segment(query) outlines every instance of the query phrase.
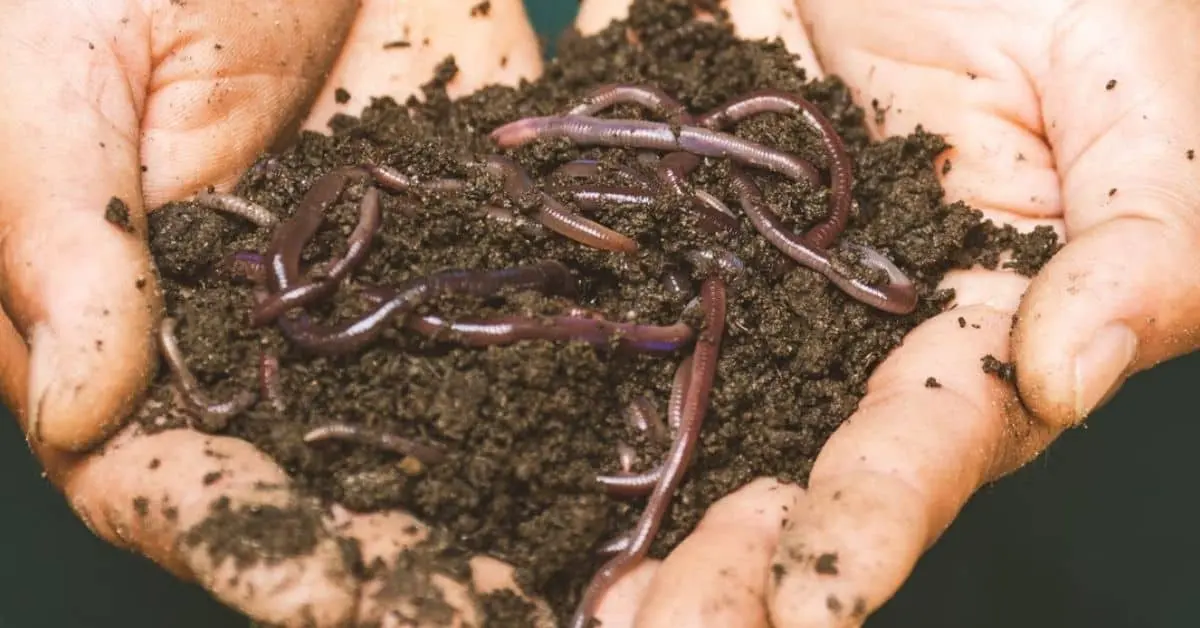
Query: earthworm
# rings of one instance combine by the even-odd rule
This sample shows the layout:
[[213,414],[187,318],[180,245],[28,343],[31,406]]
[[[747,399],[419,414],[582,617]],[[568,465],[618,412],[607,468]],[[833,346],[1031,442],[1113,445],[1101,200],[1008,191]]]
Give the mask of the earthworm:
[[562,193],[570,197],[576,205],[584,209],[595,210],[605,203],[650,206],[655,203],[654,195],[636,188],[629,187],[602,185],[575,185],[563,187],[554,188],[554,192]]
[[896,314],[907,314],[915,309],[917,301],[916,288],[906,276],[885,257],[864,247],[856,247],[860,251],[869,251],[862,259],[867,265],[885,271],[888,277],[888,283],[882,287],[873,286],[839,272],[832,264],[826,252],[813,247],[785,227],[780,220],[768,206],[758,186],[746,172],[735,166],[730,168],[731,179],[740,198],[743,209],[758,232],[789,257],[798,263],[821,274],[854,299],[883,311]]
[[639,183],[645,185],[652,185],[654,180],[636,169],[626,165],[602,165],[598,160],[578,159],[562,165],[551,173],[550,177],[559,176],[573,178],[587,178],[599,176],[610,170],[620,175],[632,183]]
[[[628,187],[590,185],[588,186],[572,186],[557,188],[553,190],[570,196],[577,206],[587,210],[597,210],[604,203],[635,205],[647,207],[652,206],[657,202],[653,194]],[[735,216],[721,201],[698,189],[694,194],[695,201],[691,207],[699,216],[700,220],[699,227],[710,233],[719,233],[730,230],[736,230],[739,224]]]
[[[597,476],[597,481],[606,488],[610,495],[626,497],[645,495],[657,485],[663,473],[664,464],[659,464],[653,468],[639,474],[605,475]],[[687,394],[691,376],[692,360],[690,355],[679,363],[675,373],[668,406],[668,423],[671,433],[678,438],[682,417],[684,402]]]
[[692,296],[692,287],[688,275],[684,272],[678,269],[673,269],[664,272],[661,281],[663,286],[671,297],[679,301],[689,300]]
[[224,258],[218,266],[221,272],[229,277],[248,281],[255,284],[262,284],[266,278],[266,260],[262,254],[252,251],[243,250],[234,252]]
[[446,453],[441,448],[389,433],[343,423],[334,423],[318,427],[306,433],[302,438],[305,443],[311,443],[329,440],[336,440],[371,446],[387,451],[412,457],[427,465],[439,463],[445,459]]
[[632,531],[628,531],[617,536],[601,545],[595,550],[598,555],[605,556],[609,556],[627,551],[631,540]]
[[277,356],[271,352],[263,351],[260,357],[259,364],[259,382],[262,398],[268,402],[276,412],[281,413],[286,412],[286,404],[281,390],[280,373],[280,364]]
[[724,128],[752,116],[767,112],[782,113],[792,113],[799,112],[805,121],[816,130],[829,156],[831,185],[830,206],[827,218],[805,232],[804,237],[807,244],[817,249],[827,249],[844,229],[849,217],[853,200],[852,193],[853,180],[851,159],[843,141],[831,122],[816,105],[801,96],[777,90],[760,90],[741,97],[701,117],[700,125],[712,128]]
[[[696,125],[696,118],[676,99],[657,87],[623,84],[601,86],[583,98],[582,103],[568,111],[568,115],[593,116],[603,110],[619,104],[635,104],[665,116],[670,122],[681,125]],[[681,151],[667,154],[656,162],[656,173],[659,181],[679,195],[686,195],[685,178],[700,165],[700,158],[692,153]],[[736,218],[721,202],[711,195],[697,191],[696,195],[701,202],[731,217]]]
[[366,164],[361,167],[368,173],[381,185],[394,191],[410,191],[416,188],[420,188],[431,191],[457,191],[466,187],[466,182],[461,180],[449,178],[441,178],[422,181],[410,177],[391,167],[377,164]]
[[488,220],[498,223],[512,226],[530,235],[539,235],[544,233],[545,227],[540,223],[532,220],[522,214],[503,207],[492,205],[486,205],[482,207],[482,215]]
[[638,244],[630,238],[570,211],[566,206],[547,195],[543,195],[542,203],[538,215],[539,221],[549,229],[583,244],[598,249],[616,252],[631,253],[638,250]]
[[631,446],[623,442],[618,442],[617,447],[618,463],[623,472],[630,473],[637,462],[637,453]]
[[275,231],[265,254],[268,268],[267,283],[271,292],[278,292],[287,290],[300,281],[300,259],[303,248],[317,231],[323,219],[323,214],[340,196],[346,180],[356,172],[351,169],[337,169],[326,174],[318,179],[303,197],[292,216],[280,224]]
[[203,191],[194,198],[195,202],[205,207],[241,217],[262,228],[270,228],[275,226],[279,221],[278,217],[269,210],[262,206],[247,199],[231,194],[212,191]]
[[[656,166],[656,173],[660,182],[678,195],[687,196],[686,177],[700,165],[701,161],[697,155],[686,152],[676,152],[665,155]],[[738,231],[741,227],[734,212],[717,197],[702,189],[694,189],[691,194],[695,204],[701,211],[701,215],[708,221],[721,224],[727,231]]]
[[530,265],[496,270],[447,270],[407,281],[398,287],[385,290],[383,299],[372,311],[357,319],[335,325],[322,325],[314,323],[303,317],[292,319],[284,316],[277,319],[283,334],[293,343],[304,349],[321,354],[335,354],[355,351],[374,340],[393,316],[410,314],[417,306],[438,295],[449,293],[459,293],[482,297],[491,296],[507,288],[517,290],[535,290],[560,293],[574,291],[574,281],[568,269],[559,262],[550,260]]
[[648,397],[638,396],[626,407],[625,414],[627,419],[632,427],[639,432],[647,433],[653,440],[664,440],[668,437],[667,429],[652,401]]
[[682,124],[691,124],[692,117],[684,106],[676,99],[657,87],[651,86],[624,84],[611,84],[598,87],[582,98],[580,103],[568,111],[568,115],[583,116],[593,116],[599,112],[619,104],[635,104],[655,112],[672,121]]
[[582,145],[652,149],[675,152],[684,151],[703,156],[729,158],[740,163],[769,170],[796,180],[803,180],[815,184],[819,182],[819,174],[813,165],[803,159],[730,134],[706,128],[687,125],[673,126],[667,123],[636,120],[617,120],[569,115],[527,118],[503,125],[492,132],[492,139],[502,148],[514,148],[539,139],[566,138]]
[[476,347],[508,344],[526,340],[569,341],[584,341],[598,348],[613,346],[647,353],[674,352],[688,343],[693,337],[693,329],[682,321],[663,326],[613,322],[598,318],[571,316],[532,317],[528,316],[504,316],[487,319],[451,321],[432,315],[406,319],[408,327],[424,335],[435,338],[449,332],[453,341]]
[[701,159],[692,153],[684,152],[674,152],[666,155],[656,164],[655,172],[660,182],[679,195],[686,195],[686,177],[700,165]]
[[722,249],[702,249],[685,252],[684,258],[695,267],[703,273],[718,272],[722,274],[728,282],[735,282],[745,271],[744,262],[732,252]]
[[698,189],[694,191],[694,197],[704,205],[726,216],[732,220],[730,229],[736,229],[738,225],[736,214],[722,201],[710,193],[704,190]]
[[216,402],[210,400],[187,365],[175,333],[177,320],[166,316],[160,324],[158,338],[161,353],[166,360],[171,371],[178,390],[187,404],[207,417],[227,420],[250,408],[259,399],[255,393],[247,391],[241,393],[226,401]]
[[[567,115],[583,115],[592,116],[601,111],[617,104],[636,104],[665,116],[673,123],[688,125],[694,124],[696,119],[680,102],[656,87],[621,84],[600,87],[584,98],[584,102],[569,111]],[[670,190],[681,196],[686,196],[685,178],[702,162],[699,157],[689,152],[679,151],[670,153],[657,160],[656,173],[658,180]],[[733,219],[726,222],[709,214],[703,217],[710,222],[723,223],[724,229],[737,230],[739,225],[733,212],[713,195],[701,190],[696,190],[693,195],[703,205]],[[706,229],[713,233],[718,232],[707,225]]]
[[[288,288],[280,292],[271,294],[252,311],[251,324],[260,325],[272,321],[288,310],[315,302],[335,292],[341,280],[365,260],[373,239],[379,229],[382,219],[379,194],[377,188],[371,187],[365,193],[360,203],[358,222],[347,240],[347,251],[327,269],[324,277],[315,280],[305,279],[292,279]],[[295,250],[302,248],[303,242]]]
[[715,375],[725,323],[726,299],[724,281],[718,277],[710,277],[704,281],[701,291],[701,299],[705,322],[698,337],[692,359],[690,378],[684,400],[680,429],[665,459],[660,480],[655,486],[639,519],[629,536],[629,543],[595,574],[585,591],[570,624],[571,628],[584,628],[588,626],[604,593],[621,577],[645,558],[673,496],[691,459],[699,439],[699,433],[707,409]]
[[485,159],[482,165],[487,172],[503,177],[505,192],[515,202],[530,193],[537,193],[541,202],[539,207],[538,220],[549,229],[563,236],[597,249],[618,252],[635,252],[638,248],[637,243],[628,237],[572,212],[561,203],[544,192],[538,192],[528,174],[513,160],[497,155],[491,155]]

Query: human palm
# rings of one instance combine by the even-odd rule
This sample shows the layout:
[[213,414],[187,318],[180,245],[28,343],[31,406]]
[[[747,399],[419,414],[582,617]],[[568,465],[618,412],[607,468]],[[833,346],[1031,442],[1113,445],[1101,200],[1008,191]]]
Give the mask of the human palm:
[[[907,133],[919,124],[951,141],[943,182],[948,194],[1022,230],[1049,224],[1069,243],[1032,282],[1013,272],[976,269],[952,272],[943,285],[956,289],[955,308],[921,324],[876,371],[857,412],[827,441],[805,489],[761,479],[714,505],[693,534],[662,562],[646,562],[615,587],[600,608],[605,625],[856,626],[890,596],[976,488],[1020,466],[1106,399],[1129,374],[1195,348],[1198,189],[1191,150],[1200,145],[1200,128],[1187,107],[1200,90],[1196,72],[1173,72],[1199,55],[1200,6],[1182,0],[984,1],[952,0],[733,0],[726,5],[744,37],[782,37],[812,75],[839,74],[862,104],[884,110],[876,135]],[[94,531],[114,542],[136,548],[257,618],[290,625],[306,607],[320,626],[377,618],[407,602],[379,595],[383,582],[358,583],[340,566],[339,539],[359,539],[368,561],[413,541],[410,518],[401,514],[322,516],[318,548],[305,558],[238,573],[176,543],[219,493],[239,504],[290,504],[290,493],[255,488],[287,481],[281,469],[245,443],[182,432],[145,436],[123,431],[99,454],[75,455],[111,433],[148,376],[157,303],[144,240],[116,230],[95,210],[117,196],[130,208],[135,235],[144,232],[143,210],[211,185],[226,186],[317,96],[308,124],[318,129],[338,106],[332,93],[408,95],[443,55],[454,52],[463,71],[452,89],[461,91],[538,72],[537,47],[516,2],[494,2],[487,20],[466,20],[472,2],[442,2],[433,10],[399,0],[331,3],[295,10],[285,2],[231,3],[225,12],[170,3],[107,2],[60,25],[32,6],[5,10],[0,41],[19,62],[1,67],[12,104],[0,134],[25,153],[6,152],[0,199],[0,356],[0,383],[52,476]],[[622,2],[592,1],[581,5],[580,29],[594,31],[625,10]],[[482,557],[473,561],[475,590],[510,586],[507,568]],[[384,56],[384,45],[403,30],[449,48]],[[982,372],[979,358],[988,354],[1017,364],[1017,387]],[[131,505],[141,495],[169,495],[174,516],[140,516]],[[471,618],[468,587],[443,579],[435,584]],[[210,486],[195,480],[217,468],[225,473]],[[175,473],[140,473],[156,461]]]

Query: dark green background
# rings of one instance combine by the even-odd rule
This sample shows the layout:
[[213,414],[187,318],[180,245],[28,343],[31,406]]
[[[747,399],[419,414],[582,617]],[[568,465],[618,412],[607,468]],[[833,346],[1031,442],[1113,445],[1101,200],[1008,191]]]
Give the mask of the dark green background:
[[[1147,628],[1196,626],[1196,604],[1185,601],[1200,582],[1194,563],[1200,558],[1200,544],[1193,533],[1200,523],[1194,485],[1195,444],[1200,435],[1195,402],[1188,391],[1200,378],[1199,353],[1137,377],[1084,428],[1067,434],[1036,462],[1000,484],[983,490],[966,508],[963,515],[919,565],[914,576],[891,603],[867,624],[873,628],[909,626],[1002,628],[1049,627]],[[92,536],[70,513],[60,496],[43,481],[13,421],[0,408],[0,503],[5,504],[0,539],[0,628],[244,628],[248,622],[220,606],[195,587],[175,581],[147,561],[108,546]],[[569,22],[577,4],[563,0],[528,0],[540,33],[556,33]]]

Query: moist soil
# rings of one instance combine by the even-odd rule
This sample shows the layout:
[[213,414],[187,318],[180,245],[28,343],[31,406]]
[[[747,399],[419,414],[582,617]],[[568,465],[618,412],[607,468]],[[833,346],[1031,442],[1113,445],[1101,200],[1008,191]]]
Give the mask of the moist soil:
[[[725,247],[745,261],[746,271],[730,291],[727,328],[700,446],[652,549],[661,558],[685,536],[714,501],[761,475],[803,484],[825,438],[857,407],[870,372],[914,326],[951,304],[952,294],[934,288],[947,270],[977,264],[1033,273],[1059,246],[1048,228],[1024,236],[985,221],[972,207],[944,201],[934,160],[947,146],[940,137],[921,132],[874,143],[865,132],[863,112],[837,77],[809,82],[780,43],[738,41],[719,11],[714,22],[695,21],[691,4],[682,0],[636,1],[629,19],[588,38],[568,32],[542,78],[515,88],[491,87],[457,101],[444,88],[456,71],[448,58],[418,98],[403,104],[379,98],[358,118],[337,116],[329,134],[304,133],[288,150],[263,156],[238,185],[235,193],[286,217],[317,178],[336,167],[366,162],[386,164],[414,177],[456,177],[470,182],[465,192],[384,194],[384,221],[366,262],[329,301],[310,308],[310,316],[329,322],[360,315],[371,307],[362,291],[451,268],[496,269],[553,258],[569,266],[581,284],[575,301],[518,292],[498,299],[442,298],[420,311],[450,319],[514,313],[559,313],[575,302],[613,319],[670,325],[692,295],[669,292],[660,280],[668,271],[689,270],[682,253],[694,248]],[[524,342],[474,349],[421,336],[396,321],[377,342],[353,354],[320,358],[290,346],[274,326],[251,327],[252,287],[231,275],[227,257],[238,250],[264,251],[271,232],[187,201],[166,206],[150,216],[151,245],[162,279],[168,315],[179,319],[177,334],[190,367],[213,398],[224,399],[257,386],[262,353],[278,355],[284,412],[265,400],[227,421],[203,421],[177,408],[167,367],[161,369],[140,419],[152,430],[189,427],[248,440],[276,459],[309,495],[363,512],[404,507],[441,531],[438,548],[416,551],[403,563],[461,573],[462,556],[484,552],[517,565],[520,582],[566,618],[601,559],[595,549],[634,524],[642,500],[607,497],[593,478],[619,470],[618,442],[634,447],[641,470],[657,463],[667,445],[634,430],[624,416],[627,404],[645,395],[664,413],[675,367],[688,350],[664,356],[604,350],[582,343]],[[463,166],[464,160],[496,152],[486,134],[499,125],[522,117],[560,113],[597,86],[616,82],[657,85],[699,114],[759,87],[798,92],[819,105],[841,132],[854,159],[856,209],[842,240],[867,244],[883,252],[920,285],[920,306],[909,316],[886,315],[851,300],[816,273],[797,266],[757,234],[740,212],[740,233],[709,235],[669,196],[652,208],[605,207],[591,217],[635,239],[642,249],[631,256],[596,251],[558,236],[486,219],[480,207],[493,202],[530,216],[536,208],[503,201],[499,181]],[[280,524],[286,513],[242,517],[218,502],[211,518],[188,535],[246,564],[256,557],[232,536],[271,538],[270,558],[305,552],[312,547],[312,522]],[[431,466],[363,445],[302,442],[305,432],[332,421],[364,425],[445,447],[447,459]],[[827,165],[818,137],[798,116],[771,114],[746,120],[733,132]],[[577,157],[642,167],[634,150],[580,148],[555,139],[508,152],[540,182],[559,166]],[[799,231],[825,216],[828,191],[756,172],[774,209]],[[349,185],[304,253],[305,264],[317,264],[343,254],[365,184]],[[709,159],[690,182],[738,209],[723,161]],[[497,616],[488,625],[527,626],[529,606],[513,596],[491,596],[484,605]],[[652,118],[650,113],[623,106],[605,115]],[[418,588],[421,576],[397,573],[398,587]]]

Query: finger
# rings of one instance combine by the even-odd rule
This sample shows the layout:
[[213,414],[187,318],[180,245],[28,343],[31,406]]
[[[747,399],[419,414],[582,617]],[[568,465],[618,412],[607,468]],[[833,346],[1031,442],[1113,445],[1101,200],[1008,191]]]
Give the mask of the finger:
[[[46,6],[11,2],[0,17],[0,50],[7,61],[0,65],[0,78],[9,90],[5,114],[0,120],[0,138],[9,146],[23,147],[0,155],[0,170],[9,176],[0,189],[0,305],[31,347],[29,352],[7,348],[2,358],[27,377],[5,383],[28,388],[20,393],[9,391],[5,397],[22,400],[17,411],[25,415],[32,438],[65,448],[82,448],[111,430],[113,417],[123,414],[145,381],[151,350],[153,273],[140,233],[144,233],[138,171],[137,108],[116,55],[102,41],[87,45],[95,36],[76,18],[48,19]],[[86,253],[92,263],[79,263]],[[96,8],[111,9],[110,2]]]
[[[787,50],[799,57],[798,66],[806,71],[808,77],[815,78],[822,76],[821,69],[806,32],[797,14],[793,0],[722,0],[721,7],[728,12],[736,35],[742,39],[753,40],[765,39],[773,41],[777,39],[783,42]],[[585,35],[594,34],[609,25],[613,20],[626,19],[632,0],[583,0],[576,21],[576,28]]]
[[605,594],[600,603],[595,616],[602,626],[617,628],[635,626],[635,619],[646,597],[650,583],[654,578],[661,564],[658,560],[647,559],[642,561],[628,573],[616,582]]
[[706,513],[697,527],[666,559],[656,573],[637,616],[636,626],[657,627],[687,626],[691,627],[750,628],[769,626],[764,600],[767,578],[783,521],[788,519],[790,510],[803,495],[799,486],[782,484],[774,479],[760,479],[715,503]]
[[535,608],[531,622],[531,628],[552,628],[557,625],[552,609],[543,600],[531,600],[521,589],[517,583],[515,568],[497,559],[486,556],[475,556],[470,562],[474,591],[480,595],[485,595],[509,592],[533,604]]
[[780,575],[768,596],[772,620],[778,627],[856,626],[894,594],[924,550],[941,534],[977,487],[1027,462],[1055,436],[1058,431],[1025,415],[1011,385],[981,370],[981,357],[988,355],[1007,361],[1011,318],[1024,288],[1006,273],[977,270],[970,284],[1001,280],[983,292],[990,295],[991,306],[965,303],[920,325],[874,373],[858,410],[839,427],[821,451],[811,473],[808,490],[781,536],[773,570]]
[[[60,480],[75,512],[103,539],[144,554],[175,573],[194,578],[222,601],[258,619],[291,626],[306,606],[318,626],[346,623],[353,615],[356,594],[354,578],[335,541],[321,529],[319,513],[296,502],[289,490],[289,480],[280,468],[244,441],[178,430],[143,436],[133,425],[98,454]],[[298,556],[288,556],[285,549],[289,542],[300,543]],[[220,547],[221,537],[236,545]],[[254,550],[261,543],[262,561]],[[235,543],[244,543],[242,555]]]
[[400,102],[420,92],[420,86],[432,80],[436,67],[452,55],[459,71],[447,85],[447,91],[453,97],[464,95],[490,84],[515,85],[522,79],[534,79],[541,71],[542,59],[540,46],[520,0],[493,0],[485,4],[475,0],[446,0],[434,3],[405,0],[365,0],[337,63],[305,124],[310,129],[324,132],[332,115],[339,113],[358,115],[373,97],[389,96]]
[[865,117],[876,137],[907,134],[920,125],[932,133],[944,135],[954,148],[942,183],[950,197],[981,209],[997,209],[1028,218],[1052,218],[1062,215],[1054,155],[1043,139],[1044,127],[1035,87],[1028,78],[1042,65],[1048,10],[1062,3],[1021,2],[1002,4],[947,3],[937,0],[892,3],[875,0],[805,0],[797,5],[826,71],[845,79],[860,106],[881,112],[882,124],[872,114]]
[[28,351],[23,339],[7,316],[0,310],[0,404],[12,410],[20,422],[24,414],[24,384],[27,380]]
[[[312,73],[327,33],[316,34],[306,15],[315,12],[328,27],[332,8],[289,14],[286,1],[256,3],[250,18],[233,19],[241,4],[213,10],[209,4],[167,5],[147,13],[120,2],[97,3],[82,11],[68,0],[57,0],[63,19],[50,19],[46,3],[10,3],[0,18],[0,78],[7,88],[6,115],[0,119],[0,139],[22,150],[3,153],[0,168],[9,177],[0,188],[0,305],[29,348],[5,348],[6,385],[27,388],[19,394],[7,389],[6,399],[25,399],[22,409],[31,438],[60,449],[85,449],[113,431],[145,385],[152,352],[151,332],[158,309],[155,280],[146,246],[143,189],[150,203],[236,176],[279,128],[279,117],[300,103],[302,81],[290,73]],[[273,64],[265,79],[260,74],[267,59],[291,69],[282,77]],[[11,375],[25,370],[24,385]]]
[[[401,513],[351,515],[343,511],[330,512],[296,495],[283,469],[244,441],[174,429],[149,436],[132,425],[97,453],[57,478],[76,512],[101,538],[144,554],[179,576],[195,579],[221,601],[262,622],[282,626],[337,627],[347,625],[477,625],[479,616],[468,587],[436,573],[440,566],[405,560],[430,534],[420,523]],[[442,612],[436,620],[419,612],[422,600],[442,599],[451,613]],[[363,564],[371,569],[365,580],[361,573]]]
[[141,163],[146,165],[143,187],[149,209],[213,185],[226,190],[283,131],[297,127],[320,88],[346,36],[359,4],[356,0],[325,0],[321,2],[292,2],[288,0],[248,0],[221,3],[157,0],[148,19],[149,49],[145,50],[145,40],[119,41],[117,55],[137,58],[142,62],[132,80],[135,94],[147,93],[142,118]]
[[[1022,307],[1014,339],[1021,396],[1039,417],[1058,425],[1076,424],[1111,396],[1131,374],[1196,349],[1200,344],[1200,270],[1200,162],[1192,158],[1200,147],[1200,125],[1192,106],[1200,94],[1200,76],[1177,72],[1180,60],[1198,58],[1200,43],[1189,35],[1200,22],[1200,4],[1177,2],[1136,3],[1113,0],[1078,4],[1062,18],[1053,61],[1042,82],[1044,116],[1050,122],[1049,139],[1061,166],[1069,243],[1037,276]],[[1123,37],[1114,40],[1109,34],[1118,27]]]

